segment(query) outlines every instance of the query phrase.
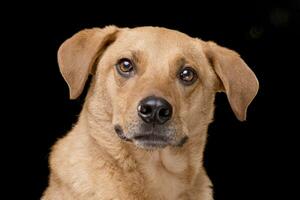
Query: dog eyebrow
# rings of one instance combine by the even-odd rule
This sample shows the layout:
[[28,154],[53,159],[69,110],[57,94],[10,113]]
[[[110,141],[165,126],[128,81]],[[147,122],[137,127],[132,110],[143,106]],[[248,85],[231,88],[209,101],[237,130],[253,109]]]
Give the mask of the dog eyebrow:
[[175,54],[175,59],[170,60],[169,64],[170,74],[172,74],[176,76],[177,73],[180,69],[181,68],[186,64],[189,63],[185,57],[181,54],[177,54],[176,56]]
[[138,50],[130,50],[130,49],[124,52],[121,52],[117,57],[118,61],[119,60],[123,58],[127,58],[130,59],[135,62],[138,63],[142,62],[144,57],[144,55],[142,51]]
[[144,53],[142,51],[138,50],[129,50],[129,51],[134,62],[139,63],[141,63],[143,61],[144,57]]
[[174,65],[175,64],[178,66],[182,66],[187,63],[188,63],[187,59],[182,55],[177,55],[175,59]]

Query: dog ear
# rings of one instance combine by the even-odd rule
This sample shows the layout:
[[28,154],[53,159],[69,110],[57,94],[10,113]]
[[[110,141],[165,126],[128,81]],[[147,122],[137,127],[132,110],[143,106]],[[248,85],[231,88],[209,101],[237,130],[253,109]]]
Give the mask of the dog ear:
[[63,77],[67,83],[70,91],[70,99],[76,99],[80,95],[83,90],[84,86],[89,74],[93,73],[93,67],[96,63],[99,57],[104,51],[116,38],[118,28],[114,26],[108,26],[102,29],[96,28],[83,30],[77,33],[73,36],[65,41],[60,47],[58,51],[58,60],[60,71]]
[[207,42],[206,45],[205,51],[209,61],[222,83],[222,91],[225,91],[231,107],[237,118],[241,121],[247,120],[246,119],[247,108],[256,95],[258,91],[259,85],[258,81],[255,75],[248,66],[239,55],[235,52],[226,48],[220,46],[212,42]]

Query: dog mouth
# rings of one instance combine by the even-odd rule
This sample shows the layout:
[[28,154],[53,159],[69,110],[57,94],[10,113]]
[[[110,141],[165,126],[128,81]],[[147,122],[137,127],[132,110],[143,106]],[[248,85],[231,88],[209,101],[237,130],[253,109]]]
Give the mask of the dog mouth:
[[122,128],[120,125],[115,125],[114,128],[116,133],[120,138],[121,139],[127,141],[132,141],[132,140],[126,137]]
[[155,131],[152,129],[151,131],[147,131],[142,134],[135,134],[131,137],[126,136],[121,126],[119,125],[115,125],[114,129],[119,138],[125,141],[134,143],[136,146],[144,149],[151,150],[162,148],[167,147],[165,146],[171,145],[169,146],[181,147],[187,142],[188,138],[187,136],[182,137],[178,142],[174,142],[174,138],[159,134]]
[[149,133],[151,134],[138,135],[133,138],[133,140],[134,144],[138,146],[146,149],[150,149],[163,148],[170,144],[170,140],[167,137],[154,134],[155,133]]

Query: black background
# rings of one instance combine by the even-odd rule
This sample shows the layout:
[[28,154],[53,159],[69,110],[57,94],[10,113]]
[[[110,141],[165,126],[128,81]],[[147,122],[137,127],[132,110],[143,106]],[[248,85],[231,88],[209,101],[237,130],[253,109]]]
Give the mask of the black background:
[[162,2],[148,1],[130,4],[126,2],[70,3],[69,5],[41,3],[37,4],[11,5],[7,14],[2,14],[4,36],[1,40],[8,46],[4,55],[8,67],[2,66],[10,72],[3,72],[5,100],[12,105],[4,108],[10,108],[5,123],[10,127],[5,135],[9,136],[9,142],[3,139],[4,155],[9,161],[5,162],[11,172],[3,172],[10,177],[6,183],[11,190],[9,199],[16,199],[20,196],[24,199],[38,199],[47,185],[48,173],[48,154],[55,141],[66,133],[76,121],[85,95],[74,101],[68,100],[68,89],[59,72],[56,56],[59,45],[66,39],[83,28],[100,27],[112,24],[122,27],[131,27],[148,25],[165,27],[185,32],[191,36],[213,41],[237,51],[253,70],[260,81],[260,91],[248,110],[248,121],[240,123],[234,116],[224,94],[217,95],[215,121],[210,127],[207,147],[205,154],[205,165],[214,185],[215,200],[270,199],[276,197],[289,200],[288,195],[293,192],[292,185],[287,178],[293,178],[291,159],[298,159],[291,152],[296,151],[292,137],[298,132],[291,127],[297,123],[298,117],[293,116],[298,108],[296,97],[298,87],[297,68],[299,68],[299,24],[300,0],[278,2],[272,1],[248,1],[232,2],[228,1],[192,2],[184,1],[170,3],[164,6]]

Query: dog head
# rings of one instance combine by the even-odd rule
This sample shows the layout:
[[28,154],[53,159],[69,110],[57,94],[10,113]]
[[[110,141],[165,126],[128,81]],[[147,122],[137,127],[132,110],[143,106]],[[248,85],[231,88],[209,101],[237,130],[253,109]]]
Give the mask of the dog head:
[[240,121],[245,120],[247,108],[255,96],[258,90],[258,82],[254,74],[236,52],[210,42],[205,42],[199,39],[193,38],[177,31],[157,27],[119,28],[111,25],[102,29],[96,28],[81,31],[63,43],[58,52],[58,59],[61,72],[69,87],[71,100],[77,98],[81,93],[89,74],[93,74],[93,81],[85,102],[90,113],[100,124],[104,120],[114,128],[115,132],[121,139],[132,142],[136,145],[145,149],[162,148],[168,146],[182,146],[189,138],[205,132],[213,117],[215,93],[221,91],[226,93],[233,112]]

